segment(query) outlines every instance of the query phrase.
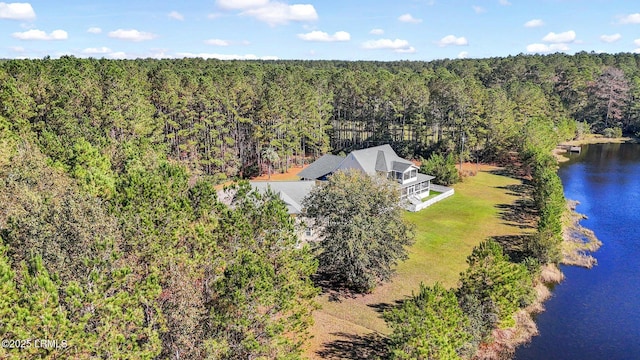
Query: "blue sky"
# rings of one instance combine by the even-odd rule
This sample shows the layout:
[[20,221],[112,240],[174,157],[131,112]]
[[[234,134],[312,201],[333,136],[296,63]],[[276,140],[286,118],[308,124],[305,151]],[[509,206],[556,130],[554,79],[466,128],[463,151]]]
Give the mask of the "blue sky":
[[397,0],[390,1],[340,0],[133,0],[125,1],[36,0],[29,2],[0,2],[0,58],[40,58],[47,56],[73,55],[78,57],[131,58],[177,58],[188,57],[254,59],[425,60],[449,58],[481,58],[532,53],[619,52],[640,52],[640,2],[633,0]]

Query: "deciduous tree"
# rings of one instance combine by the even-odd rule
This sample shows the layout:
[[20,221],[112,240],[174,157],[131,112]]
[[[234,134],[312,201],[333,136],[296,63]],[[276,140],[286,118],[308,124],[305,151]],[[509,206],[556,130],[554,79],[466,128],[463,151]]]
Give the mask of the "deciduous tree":
[[319,270],[323,273],[332,276],[354,290],[360,292],[369,292],[381,281],[386,281],[390,279],[398,262],[407,258],[406,247],[414,242],[414,234],[411,227],[402,217],[402,209],[399,204],[399,191],[397,184],[380,177],[368,175],[356,170],[351,170],[346,172],[339,171],[330,176],[327,182],[317,186],[305,201],[306,216],[312,218],[319,228],[319,232],[322,239],[318,244]]

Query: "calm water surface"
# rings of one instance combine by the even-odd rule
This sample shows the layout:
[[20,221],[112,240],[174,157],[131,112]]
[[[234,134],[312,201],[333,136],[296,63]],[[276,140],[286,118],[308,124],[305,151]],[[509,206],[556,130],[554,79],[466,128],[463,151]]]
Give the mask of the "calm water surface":
[[567,279],[553,289],[553,297],[545,305],[547,311],[539,315],[536,320],[541,333],[529,344],[517,350],[516,360],[537,359],[608,359],[640,359],[640,144],[607,144],[584,146],[580,156],[574,155],[570,163],[563,165],[559,171],[567,198],[580,201],[577,211],[587,215],[589,219],[581,221],[584,226],[593,230],[604,245],[595,254],[599,265],[590,270],[574,267],[562,267]]

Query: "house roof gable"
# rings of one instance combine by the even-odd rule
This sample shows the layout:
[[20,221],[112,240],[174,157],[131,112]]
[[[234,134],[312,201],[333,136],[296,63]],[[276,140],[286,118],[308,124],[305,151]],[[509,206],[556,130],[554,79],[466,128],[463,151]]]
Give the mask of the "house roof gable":
[[[394,163],[400,164],[404,164],[411,167],[413,163],[398,156],[389,144],[354,151],[350,153],[359,164],[363,171],[369,174],[373,174],[378,171],[385,172],[385,173],[391,171],[394,167]],[[344,168],[341,164],[340,168]]]
[[405,172],[410,168],[417,168],[414,164],[409,162],[410,163],[394,161],[392,163],[392,167],[393,171],[400,172]]

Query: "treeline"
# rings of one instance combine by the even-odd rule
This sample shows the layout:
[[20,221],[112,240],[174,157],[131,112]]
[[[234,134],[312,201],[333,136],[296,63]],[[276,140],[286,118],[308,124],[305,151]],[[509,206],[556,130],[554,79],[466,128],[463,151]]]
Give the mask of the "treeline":
[[[426,62],[258,61],[226,61],[193,59],[171,60],[102,60],[67,57],[57,59],[0,61],[0,114],[11,121],[12,130],[32,133],[44,153],[66,169],[76,168],[86,152],[96,151],[105,157],[100,163],[105,167],[118,168],[122,159],[118,146],[143,139],[146,145],[194,170],[221,179],[265,172],[270,161],[264,157],[267,152],[277,154],[275,168],[284,169],[302,161],[305,156],[316,157],[328,151],[338,152],[390,142],[402,157],[427,157],[431,151],[448,152],[463,150],[466,159],[478,158],[482,161],[504,160],[515,136],[529,120],[542,119],[561,127],[574,120],[578,121],[582,132],[592,131],[610,135],[639,132],[640,125],[640,55],[579,53],[575,55],[522,55],[504,58],[449,60]],[[102,185],[108,188],[110,181],[108,172]]]

